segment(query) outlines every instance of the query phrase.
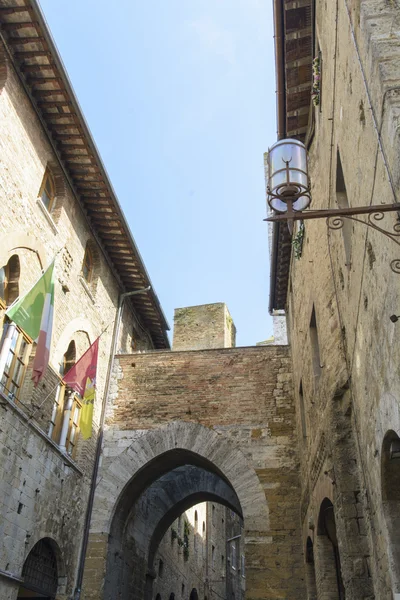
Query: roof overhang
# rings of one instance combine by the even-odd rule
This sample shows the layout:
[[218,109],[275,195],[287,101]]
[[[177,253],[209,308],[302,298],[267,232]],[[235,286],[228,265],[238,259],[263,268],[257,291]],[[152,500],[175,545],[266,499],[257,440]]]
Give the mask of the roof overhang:
[[[281,0],[273,0],[274,6],[274,28],[277,100],[277,139],[294,138],[305,142],[309,122],[312,82],[312,67],[314,39],[313,24],[314,20],[313,11],[314,0],[299,0],[295,1]],[[284,310],[286,305],[291,253],[291,236],[286,225],[282,223],[273,223],[273,240],[271,252],[271,274],[269,311]]]
[[68,181],[86,216],[93,234],[100,246],[108,263],[118,282],[122,291],[127,292],[137,290],[151,286],[151,292],[130,297],[131,301],[143,325],[150,331],[155,348],[170,348],[167,332],[169,327],[143,262],[84,117],[63,64],[37,0],[0,0],[0,24],[1,38],[6,48],[10,61],[14,66],[40,120]]

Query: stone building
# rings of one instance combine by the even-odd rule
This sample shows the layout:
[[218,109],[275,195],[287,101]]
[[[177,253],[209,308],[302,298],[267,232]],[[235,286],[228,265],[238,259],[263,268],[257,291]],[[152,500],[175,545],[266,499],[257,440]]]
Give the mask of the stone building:
[[[185,349],[119,355],[115,360],[113,391],[107,409],[102,462],[95,496],[83,585],[85,600],[113,599],[117,589],[121,600],[190,599],[242,598],[245,586],[247,600],[272,600],[279,597],[303,600],[305,589],[299,523],[299,467],[293,403],[290,354],[287,346],[223,347],[189,350],[191,337],[203,345],[219,340],[232,340],[233,323],[224,304],[177,309],[173,339]],[[184,555],[185,547],[196,563],[202,545],[209,565],[199,562],[196,568]],[[199,505],[207,502],[204,534]],[[224,505],[228,512],[216,512],[216,503]],[[223,581],[223,561],[226,567]]]
[[[389,232],[398,233],[398,213],[390,212],[377,219],[362,214],[327,227],[326,219],[304,220],[304,231],[298,224],[294,232],[298,258],[285,222],[273,224],[270,311],[285,310],[291,347],[300,457],[302,551],[309,599],[357,599],[376,598],[387,600],[400,597],[400,469],[399,352],[397,319],[400,303],[398,246],[377,228],[366,226],[367,220]],[[392,204],[400,200],[400,6],[398,0],[351,0],[286,2],[275,0],[275,38],[277,66],[278,138],[296,137],[308,147],[313,209],[342,208]]]
[[[105,403],[109,387],[109,374],[115,352],[169,347],[166,322],[153,288],[130,298],[121,294],[147,288],[151,285],[141,258],[133,240],[37,3],[0,0],[1,40],[0,45],[0,332],[2,341],[0,355],[6,360],[0,376],[0,442],[2,459],[0,469],[0,596],[2,600],[30,597],[72,598],[81,578],[83,552],[89,500],[93,491],[92,474],[97,468]],[[55,314],[49,367],[38,387],[34,388],[31,381],[32,363],[36,346],[23,330],[13,325],[4,317],[5,309],[18,297],[28,291],[53,259],[55,263]],[[82,400],[78,395],[70,396],[60,376],[77,361],[100,334],[99,356],[92,436],[84,442],[79,432]],[[12,340],[7,352],[4,340]]]

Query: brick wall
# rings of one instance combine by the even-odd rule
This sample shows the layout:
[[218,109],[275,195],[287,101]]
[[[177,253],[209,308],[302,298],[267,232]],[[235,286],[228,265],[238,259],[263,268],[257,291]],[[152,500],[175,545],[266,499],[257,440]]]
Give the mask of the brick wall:
[[[111,499],[120,496],[127,470],[132,469],[131,455],[139,465],[145,448],[160,452],[160,442],[147,442],[147,435],[174,422],[178,431],[182,431],[182,438],[177,437],[176,446],[199,443],[187,437],[186,428],[193,423],[217,433],[222,447],[226,443],[240,450],[249,462],[244,471],[254,473],[268,505],[268,517],[261,517],[260,498],[254,495],[251,486],[235,480],[235,469],[240,480],[242,465],[232,466],[231,481],[244,505],[245,547],[247,569],[246,584],[248,599],[270,599],[278,597],[304,598],[303,563],[299,524],[300,515],[297,442],[291,378],[291,359],[288,347],[276,346],[212,350],[161,352],[118,356],[113,402],[109,407],[100,485],[96,499],[92,532],[94,537],[110,525],[116,502]],[[85,598],[98,597],[105,570],[92,569],[89,562]],[[232,462],[232,453],[228,453],[225,460]],[[165,443],[172,438],[166,433]],[[207,446],[203,444],[202,451],[207,453]]]

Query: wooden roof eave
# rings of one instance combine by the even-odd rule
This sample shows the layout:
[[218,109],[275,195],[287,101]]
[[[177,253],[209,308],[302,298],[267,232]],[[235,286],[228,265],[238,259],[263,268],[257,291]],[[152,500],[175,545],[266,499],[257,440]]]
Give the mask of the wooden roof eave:
[[[151,335],[156,341],[156,347],[162,348],[169,347],[169,342],[166,332],[169,327],[139,251],[136,245],[92,136],[70,82],[37,0],[29,0],[29,6],[11,6],[4,0],[0,0],[1,28],[7,32],[26,30],[30,32],[23,42],[19,38],[2,36],[12,61],[43,125],[48,134],[50,143],[58,157],[66,177],[91,224],[92,231],[117,279],[125,291],[129,291],[125,277],[121,277],[120,267],[114,263],[110,249],[116,256],[123,255],[125,264],[130,263],[137,268],[139,275],[132,290],[151,285],[151,293],[136,298],[134,304],[145,325],[151,325]],[[107,234],[107,212],[96,213],[96,202],[100,209],[110,209],[111,229],[114,233],[111,237]],[[17,60],[47,59],[49,63],[19,64]],[[29,40],[27,44],[42,45],[43,49],[25,50],[25,40]],[[115,244],[115,220],[118,220],[120,244]],[[63,113],[45,112],[50,109],[61,107],[71,111]],[[145,298],[151,298],[151,311],[145,304]],[[43,85],[60,86],[51,89],[36,88]],[[18,21],[5,22],[4,18],[13,18],[16,14]],[[68,123],[57,124],[60,119]],[[91,203],[90,197],[95,197],[95,202]],[[24,50],[19,50],[18,46],[24,46]],[[152,312],[151,324],[148,316]],[[54,97],[63,99],[54,101]],[[104,230],[104,235],[98,230]],[[49,97],[49,101],[42,101]]]
[[[276,77],[277,127],[277,139],[295,137],[304,142],[307,132],[307,127],[299,127],[297,120],[296,127],[292,129],[288,126],[291,114],[306,115],[305,107],[309,105],[311,98],[311,78],[300,86],[288,87],[287,75],[288,69],[304,67],[304,62],[311,64],[312,60],[312,45],[309,52],[302,53],[302,60],[296,60],[296,56],[288,56],[287,49],[287,34],[286,30],[287,18],[287,11],[306,10],[311,10],[313,0],[302,0],[296,5],[279,0],[274,0],[274,30]],[[292,237],[285,225],[275,222],[273,226],[273,235],[271,257],[269,312],[272,313],[276,310],[285,310],[286,306],[291,254],[291,241]],[[301,32],[292,31],[291,35],[296,39]],[[296,23],[296,14],[292,12],[291,21]],[[304,23],[300,25],[301,21],[299,17],[299,27],[304,27]],[[308,102],[305,100],[308,93]],[[289,105],[292,112],[287,109]],[[299,88],[303,91],[302,96]]]

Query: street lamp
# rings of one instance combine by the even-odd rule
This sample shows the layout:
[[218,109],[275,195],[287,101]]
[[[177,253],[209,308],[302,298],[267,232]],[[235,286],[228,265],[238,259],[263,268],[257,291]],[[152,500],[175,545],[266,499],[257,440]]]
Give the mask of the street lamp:
[[268,175],[267,192],[268,204],[272,210],[282,215],[287,221],[290,233],[292,233],[294,216],[296,212],[300,212],[306,209],[311,202],[307,151],[303,143],[291,138],[277,141],[268,151]]
[[[287,222],[290,234],[292,234],[294,221],[322,218],[326,219],[328,228],[336,230],[344,226],[344,219],[349,219],[372,228],[380,232],[400,246],[400,220],[393,225],[392,232],[377,225],[383,218],[385,212],[400,212],[400,203],[331,209],[311,210],[306,210],[311,203],[311,189],[308,168],[307,150],[303,143],[298,140],[289,138],[280,140],[269,149],[267,160],[267,200],[269,206],[275,214],[264,220],[270,222]],[[393,271],[400,274],[400,258],[391,262],[390,266]],[[368,215],[367,220],[363,220],[355,217],[364,214]]]

